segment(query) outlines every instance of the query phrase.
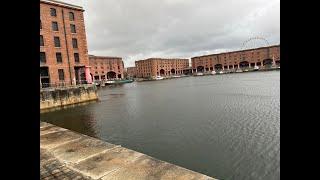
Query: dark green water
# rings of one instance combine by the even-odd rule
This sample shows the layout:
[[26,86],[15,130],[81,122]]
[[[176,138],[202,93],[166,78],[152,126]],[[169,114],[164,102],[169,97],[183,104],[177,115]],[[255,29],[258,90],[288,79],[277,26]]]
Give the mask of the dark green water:
[[136,82],[114,87],[104,87],[99,90],[100,101],[57,111],[41,114],[41,120],[82,133],[141,152],[168,162],[221,179],[261,179],[266,180],[280,179],[280,71],[271,71],[269,72],[259,72],[184,78],[168,80],[147,82]]

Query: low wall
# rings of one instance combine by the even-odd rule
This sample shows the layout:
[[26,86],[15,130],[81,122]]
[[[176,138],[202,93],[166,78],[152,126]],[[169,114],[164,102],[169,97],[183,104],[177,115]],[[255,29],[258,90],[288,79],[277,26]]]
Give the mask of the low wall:
[[[56,126],[44,122],[40,122],[40,171],[41,179],[72,179],[105,180],[115,179],[122,180],[151,180],[149,179],[158,180],[215,180],[215,179],[206,175],[166,162],[160,160],[139,152],[117,145],[106,142]],[[68,174],[76,174],[73,177]]]
[[58,89],[44,89],[40,90],[40,110],[46,109],[53,108],[61,107],[69,105],[76,104],[89,101],[96,100],[98,99],[97,90],[95,86],[88,85],[88,86],[75,87],[71,87]]

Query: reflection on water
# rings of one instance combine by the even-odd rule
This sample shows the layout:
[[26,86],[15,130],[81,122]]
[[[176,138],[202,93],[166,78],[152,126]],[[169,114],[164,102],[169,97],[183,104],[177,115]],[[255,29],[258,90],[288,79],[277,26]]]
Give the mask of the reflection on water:
[[[58,111],[57,109],[53,110],[52,111],[47,113],[41,114],[41,119],[43,119],[42,117],[47,115],[48,113],[54,118],[49,118],[45,121],[67,129],[71,129],[72,130],[93,137],[97,137],[98,139],[97,132],[97,122],[91,112],[87,109],[86,105],[92,104],[94,102],[90,102],[88,103],[83,103],[71,106],[69,106],[66,108],[60,108]],[[55,119],[56,116],[59,120]]]
[[170,162],[220,179],[280,179],[280,71],[260,72],[184,78],[160,81],[136,82],[120,86],[102,87],[99,91],[100,101],[86,105],[41,114],[42,120],[70,129],[139,151],[162,160]]

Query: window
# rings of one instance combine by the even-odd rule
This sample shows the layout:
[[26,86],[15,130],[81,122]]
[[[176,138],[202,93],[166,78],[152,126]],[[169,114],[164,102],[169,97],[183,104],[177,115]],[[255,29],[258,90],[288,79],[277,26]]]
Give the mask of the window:
[[64,70],[62,69],[58,69],[59,80],[62,81],[64,80]]
[[72,42],[73,48],[78,48],[77,39],[73,38],[72,37]]
[[80,61],[79,57],[79,53],[74,53],[74,58],[75,62],[79,63]]
[[43,36],[41,34],[40,37],[40,46],[44,46]]
[[48,67],[40,67],[40,76],[43,77],[48,77],[49,75],[48,71]]
[[42,23],[40,19],[40,29],[42,29]]
[[54,37],[54,43],[55,47],[61,47],[60,42],[60,41],[59,37]]
[[71,33],[76,33],[76,26],[73,24],[70,25],[71,29]]
[[74,13],[73,12],[69,12],[69,19],[70,21],[74,21]]
[[46,56],[45,52],[40,52],[40,63],[46,63]]
[[59,30],[58,25],[58,23],[56,22],[52,22],[52,30],[54,31],[58,31]]
[[62,56],[61,52],[57,52],[56,55],[57,64],[58,63],[62,63]]
[[56,11],[56,9],[52,8],[50,8],[50,12],[51,16],[57,17],[55,16],[57,16]]

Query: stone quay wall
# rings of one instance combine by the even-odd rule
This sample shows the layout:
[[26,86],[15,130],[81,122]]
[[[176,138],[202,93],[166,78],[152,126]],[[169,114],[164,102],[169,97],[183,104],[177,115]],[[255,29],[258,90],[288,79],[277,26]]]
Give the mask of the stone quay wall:
[[89,101],[98,100],[97,89],[95,86],[86,85],[88,86],[75,87],[61,88],[48,89],[44,89],[40,90],[40,110],[55,108],[61,107],[69,105],[81,103]]

